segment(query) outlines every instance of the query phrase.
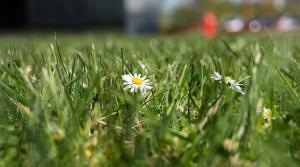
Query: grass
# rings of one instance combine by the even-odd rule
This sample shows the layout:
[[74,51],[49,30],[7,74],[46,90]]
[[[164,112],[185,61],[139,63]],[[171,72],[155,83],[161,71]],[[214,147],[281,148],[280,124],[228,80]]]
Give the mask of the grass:
[[[167,37],[130,37],[114,35],[89,34],[79,35],[65,35],[61,34],[56,37],[44,35],[0,36],[0,166],[172,166],[297,166],[300,162],[300,97],[300,41],[297,35],[267,36],[224,36],[209,41],[194,35]],[[153,82],[154,89],[145,96],[131,93],[123,89],[122,75],[130,72],[145,75]],[[251,76],[243,82],[244,95],[234,91],[227,86],[211,79],[209,75],[215,71],[237,80]],[[264,106],[272,110],[272,119],[264,120],[262,112]],[[145,64],[146,68],[141,68],[141,63]]]

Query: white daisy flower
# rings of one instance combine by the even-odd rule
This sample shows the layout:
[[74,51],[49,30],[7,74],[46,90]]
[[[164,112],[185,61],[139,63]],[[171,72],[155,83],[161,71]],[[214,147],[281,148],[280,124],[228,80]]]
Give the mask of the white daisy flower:
[[229,88],[244,95],[245,93],[242,89],[242,87],[240,86],[244,85],[240,83],[245,80],[251,76],[248,76],[239,81],[238,82],[234,80],[230,77],[224,77],[224,80],[221,74],[217,72],[214,72],[210,77],[214,80],[219,81],[220,83],[224,82],[225,84],[229,86]]
[[271,109],[264,107],[263,110],[263,118],[266,120],[270,120],[272,117],[272,113]]
[[218,81],[222,80],[222,75],[219,73],[215,71],[213,74],[212,73],[210,77],[214,80]]
[[146,76],[142,77],[141,78],[141,74],[136,74],[132,75],[131,73],[123,75],[122,74],[122,78],[124,81],[125,90],[130,90],[132,93],[140,91],[141,93],[145,93],[148,89],[149,90],[153,88],[151,85],[152,84],[149,79],[146,79]]
[[237,92],[238,92],[244,95],[245,93],[244,91],[243,93],[241,86],[243,85],[239,83],[241,82],[238,82],[234,80],[230,77],[226,77],[224,78],[225,82],[229,87],[230,88]]
[[263,123],[262,127],[265,129],[269,129],[271,126],[271,122],[269,121],[267,121]]

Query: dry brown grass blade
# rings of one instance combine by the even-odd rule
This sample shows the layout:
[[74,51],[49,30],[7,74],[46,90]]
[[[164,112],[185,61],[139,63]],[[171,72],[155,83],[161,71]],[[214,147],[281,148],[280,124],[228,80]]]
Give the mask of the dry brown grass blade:
[[221,97],[223,96],[219,96],[216,100],[215,102],[211,107],[205,116],[202,120],[199,126],[199,129],[200,131],[203,130],[204,127],[207,123],[209,118],[213,117],[216,113],[219,106],[220,102],[222,98]]

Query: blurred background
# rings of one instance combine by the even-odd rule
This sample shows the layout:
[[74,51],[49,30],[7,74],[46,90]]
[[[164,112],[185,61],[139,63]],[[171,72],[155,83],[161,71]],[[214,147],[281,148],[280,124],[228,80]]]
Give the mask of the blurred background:
[[73,31],[90,30],[117,31],[132,34],[150,33],[169,34],[181,32],[201,32],[206,36],[211,37],[221,33],[257,33],[267,31],[282,32],[299,31],[300,7],[300,0],[2,0],[0,7],[0,29],[2,32],[13,31],[33,31],[62,30]]

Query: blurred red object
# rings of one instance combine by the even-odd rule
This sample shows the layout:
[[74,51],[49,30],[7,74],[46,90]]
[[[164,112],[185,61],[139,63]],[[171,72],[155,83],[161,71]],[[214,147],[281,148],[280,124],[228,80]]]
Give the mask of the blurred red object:
[[208,38],[212,38],[216,36],[217,32],[217,20],[215,14],[212,12],[209,11],[205,13],[203,17],[203,22],[202,27],[203,35]]

